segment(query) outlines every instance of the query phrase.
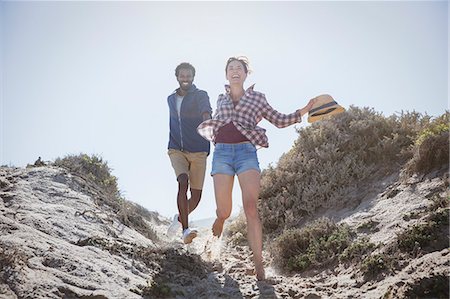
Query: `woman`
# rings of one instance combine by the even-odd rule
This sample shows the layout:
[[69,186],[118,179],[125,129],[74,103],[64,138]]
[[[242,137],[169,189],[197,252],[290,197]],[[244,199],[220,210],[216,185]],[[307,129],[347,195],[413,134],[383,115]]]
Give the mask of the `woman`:
[[301,122],[302,116],[310,110],[315,100],[310,100],[306,106],[290,114],[283,114],[273,109],[267,102],[264,94],[253,90],[253,85],[245,91],[243,86],[249,72],[248,60],[244,57],[232,57],[227,60],[225,71],[229,83],[226,87],[226,93],[219,96],[217,103],[217,107],[214,117],[201,123],[197,129],[200,135],[215,143],[215,149],[213,155],[212,172],[217,209],[216,214],[216,219],[212,227],[213,235],[219,237],[222,233],[224,222],[230,215],[232,210],[232,191],[235,174],[237,175],[242,194],[243,205],[245,214],[247,220],[248,238],[253,254],[256,276],[258,280],[265,280],[265,275],[262,258],[262,228],[257,208],[257,202],[260,190],[260,169],[256,152],[257,148],[268,147],[268,140],[264,129],[256,125],[264,118],[279,128]]

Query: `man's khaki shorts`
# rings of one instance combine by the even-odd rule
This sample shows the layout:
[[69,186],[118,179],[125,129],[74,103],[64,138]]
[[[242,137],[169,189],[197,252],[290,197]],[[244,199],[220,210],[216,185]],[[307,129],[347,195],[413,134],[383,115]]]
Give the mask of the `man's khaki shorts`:
[[183,173],[187,174],[189,178],[190,188],[197,190],[202,190],[203,185],[205,176],[206,167],[207,153],[205,152],[197,152],[193,153],[172,149],[168,149],[168,154],[171,161],[172,166],[175,172],[177,178]]

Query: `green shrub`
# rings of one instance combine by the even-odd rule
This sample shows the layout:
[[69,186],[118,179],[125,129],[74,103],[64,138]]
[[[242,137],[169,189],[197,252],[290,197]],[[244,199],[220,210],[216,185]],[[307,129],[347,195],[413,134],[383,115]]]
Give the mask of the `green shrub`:
[[446,111],[444,114],[431,121],[428,125],[424,126],[426,127],[420,131],[415,141],[415,145],[420,145],[427,139],[432,136],[437,136],[449,131],[450,121],[450,112]]
[[308,127],[298,130],[299,136],[292,149],[283,155],[279,160],[276,167],[270,166],[262,172],[262,184],[259,207],[265,233],[275,233],[287,228],[297,227],[305,216],[310,216],[320,208],[328,208],[337,206],[353,199],[347,196],[366,180],[374,180],[374,174],[379,170],[383,170],[383,175],[390,171],[397,171],[412,155],[410,150],[418,132],[428,123],[430,118],[417,113],[403,113],[399,116],[384,117],[379,113],[367,108],[350,107],[348,111],[330,119],[315,123]]
[[370,256],[363,261],[361,266],[360,269],[362,272],[366,281],[368,280],[372,280],[378,278],[380,274],[389,271],[391,268],[390,264],[392,263],[391,258],[384,254],[376,254]]
[[322,218],[301,229],[290,229],[285,231],[278,237],[273,242],[270,246],[270,251],[274,258],[274,264],[282,270],[290,272],[294,271],[298,272],[313,268],[322,268],[337,261],[340,254],[350,245],[353,234],[347,225],[337,225],[327,218]]
[[450,113],[447,112],[434,120],[423,129],[418,135],[413,146],[412,147],[413,157],[407,164],[404,170],[403,177],[406,178],[416,173],[419,174],[427,174],[433,170],[441,168],[448,169],[449,167],[449,123]]
[[419,250],[430,252],[442,249],[448,247],[449,241],[449,234],[448,230],[449,220],[449,209],[438,209],[438,210],[430,214],[423,223],[416,224],[409,229],[397,235],[398,248],[404,252],[413,252]]
[[357,262],[363,260],[365,256],[366,256],[372,252],[375,248],[375,244],[371,243],[367,237],[365,237],[361,239],[350,244],[342,253],[339,257],[339,261],[344,262]]

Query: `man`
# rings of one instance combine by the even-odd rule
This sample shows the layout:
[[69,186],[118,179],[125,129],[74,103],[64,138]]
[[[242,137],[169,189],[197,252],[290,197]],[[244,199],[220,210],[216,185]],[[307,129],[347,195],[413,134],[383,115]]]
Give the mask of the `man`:
[[[180,87],[175,90],[168,98],[168,103],[170,115],[170,131],[168,147],[168,153],[177,178],[178,184],[177,204],[179,213],[174,216],[173,221],[168,230],[168,234],[173,235],[178,229],[182,228],[182,239],[185,244],[189,244],[197,235],[197,230],[188,228],[188,216],[198,205],[201,197],[206,168],[206,160],[210,150],[210,146],[209,142],[199,135],[196,129],[199,124],[205,120],[210,119],[212,111],[208,95],[205,91],[198,89],[193,83],[195,75],[195,68],[190,64],[185,62],[180,64],[176,67],[175,74]],[[190,199],[188,199],[187,193],[190,185]]]

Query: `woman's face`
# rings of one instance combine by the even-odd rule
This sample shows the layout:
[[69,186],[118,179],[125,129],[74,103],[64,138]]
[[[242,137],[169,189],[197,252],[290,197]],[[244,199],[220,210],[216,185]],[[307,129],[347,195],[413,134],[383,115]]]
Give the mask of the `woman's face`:
[[243,84],[247,76],[244,65],[239,61],[238,60],[234,60],[229,63],[226,70],[226,77],[230,84],[234,83],[238,83]]

